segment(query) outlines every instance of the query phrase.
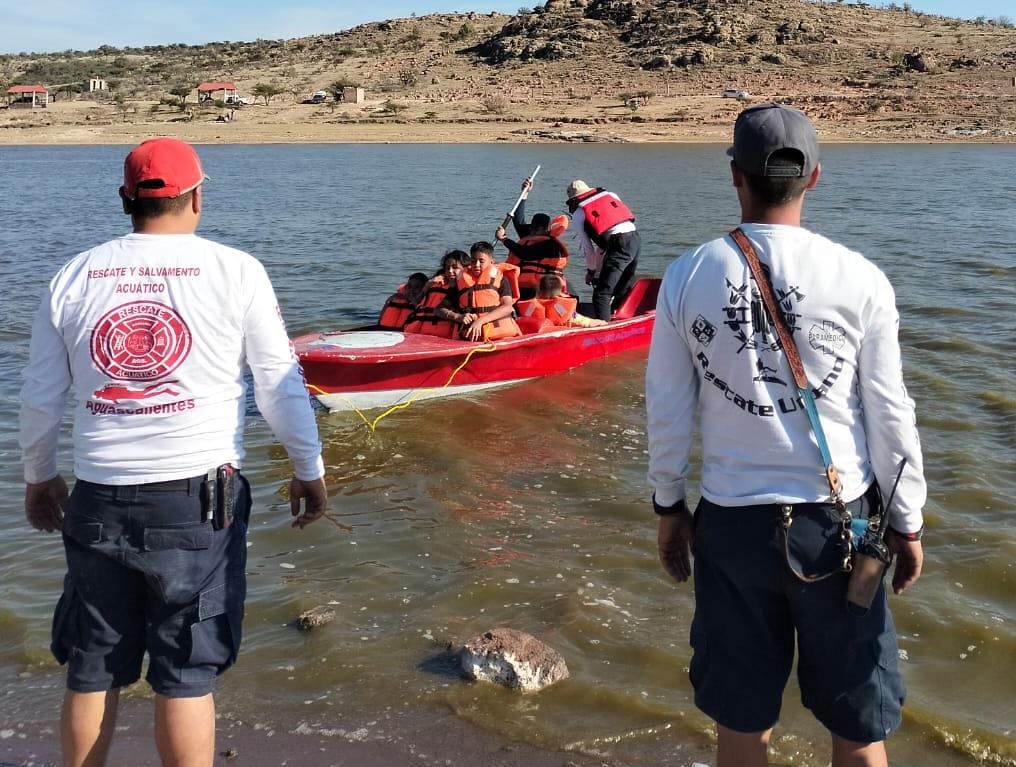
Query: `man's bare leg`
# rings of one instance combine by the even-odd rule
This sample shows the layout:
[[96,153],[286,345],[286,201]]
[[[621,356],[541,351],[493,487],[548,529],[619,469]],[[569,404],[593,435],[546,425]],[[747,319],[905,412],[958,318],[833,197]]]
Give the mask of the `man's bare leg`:
[[157,749],[164,767],[212,767],[214,756],[215,726],[215,711],[213,694],[195,698],[170,698],[156,694],[155,711],[155,736]]
[[864,743],[854,742],[832,735],[832,767],[887,767],[888,763],[884,742]]
[[734,731],[717,724],[717,767],[764,767],[768,766],[767,755],[768,745],[772,733],[772,729],[760,732],[746,733]]
[[67,690],[65,694],[61,714],[61,739],[64,767],[102,767],[106,762],[115,728],[119,690],[84,693]]

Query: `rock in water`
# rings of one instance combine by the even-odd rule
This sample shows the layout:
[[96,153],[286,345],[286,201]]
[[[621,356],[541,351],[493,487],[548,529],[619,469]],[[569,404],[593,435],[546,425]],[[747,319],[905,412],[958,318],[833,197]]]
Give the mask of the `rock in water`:
[[322,605],[311,609],[303,613],[298,617],[296,622],[299,629],[303,631],[309,631],[332,622],[335,617],[335,611],[330,607]]
[[514,629],[498,628],[486,632],[468,641],[460,651],[460,664],[465,675],[474,680],[490,682],[525,692],[538,691],[570,675],[564,657],[550,646],[530,635]]

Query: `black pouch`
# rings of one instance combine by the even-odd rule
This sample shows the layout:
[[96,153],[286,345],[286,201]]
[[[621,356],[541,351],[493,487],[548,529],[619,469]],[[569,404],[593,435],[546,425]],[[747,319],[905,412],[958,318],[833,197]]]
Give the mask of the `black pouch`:
[[869,529],[857,543],[847,590],[847,607],[850,612],[857,615],[864,615],[870,609],[891,560],[891,555],[884,541],[879,538],[877,534]]
[[806,582],[816,582],[848,569],[845,565],[846,549],[844,545],[844,529],[841,513],[831,504],[808,503],[792,505],[781,505],[782,521],[781,533],[785,560],[788,567],[799,580]]
[[214,513],[212,519],[213,529],[218,530],[227,529],[232,526],[235,512],[236,482],[237,473],[235,468],[227,463],[217,468],[215,483],[216,488]]

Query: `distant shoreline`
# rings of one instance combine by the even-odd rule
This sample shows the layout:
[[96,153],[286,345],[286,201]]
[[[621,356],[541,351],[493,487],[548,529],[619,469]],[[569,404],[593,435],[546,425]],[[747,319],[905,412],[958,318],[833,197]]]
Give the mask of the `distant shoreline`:
[[[78,145],[133,145],[152,136],[171,135],[196,144],[456,144],[648,144],[729,143],[732,125],[657,124],[651,123],[596,125],[520,122],[472,122],[330,123],[252,122],[241,119],[231,122],[151,122],[96,124],[84,123],[10,127],[0,130],[0,146],[30,145],[41,146]],[[901,135],[850,124],[820,125],[822,143],[948,144],[1016,144],[1016,135],[951,135],[943,133],[941,128],[922,130],[912,135]]]

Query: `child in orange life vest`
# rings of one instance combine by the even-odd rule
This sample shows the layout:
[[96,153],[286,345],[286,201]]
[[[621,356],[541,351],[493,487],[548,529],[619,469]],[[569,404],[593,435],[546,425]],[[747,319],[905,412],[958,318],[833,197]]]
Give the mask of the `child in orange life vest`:
[[524,299],[534,298],[538,291],[539,282],[542,276],[550,274],[564,277],[564,270],[568,262],[568,249],[558,237],[567,230],[569,221],[567,216],[559,216],[552,220],[547,214],[541,213],[534,215],[525,235],[517,242],[507,237],[505,228],[499,226],[494,236],[510,250],[507,262],[520,267],[519,283],[520,297]]
[[427,275],[421,272],[417,272],[410,275],[405,284],[401,285],[398,290],[385,301],[377,325],[383,329],[402,330],[422,298],[428,280]]
[[417,333],[445,338],[458,338],[459,325],[451,320],[438,317],[436,313],[437,308],[443,304],[449,292],[454,290],[464,262],[469,259],[468,254],[460,250],[451,250],[444,255],[439,269],[426,285],[423,297],[418,303],[404,329],[405,333]]
[[608,323],[604,320],[589,318],[576,312],[577,299],[564,293],[561,279],[555,275],[546,275],[541,278],[537,298],[519,302],[517,308],[520,316],[533,316],[539,319],[549,319],[554,325],[586,328],[602,326]]
[[470,251],[470,260],[466,262],[454,289],[450,291],[445,301],[435,312],[437,316],[461,324],[460,336],[465,340],[474,341],[512,337],[522,334],[513,318],[515,301],[518,297],[517,278],[517,267],[506,264],[495,264],[493,260],[493,247],[489,242],[475,242]]

